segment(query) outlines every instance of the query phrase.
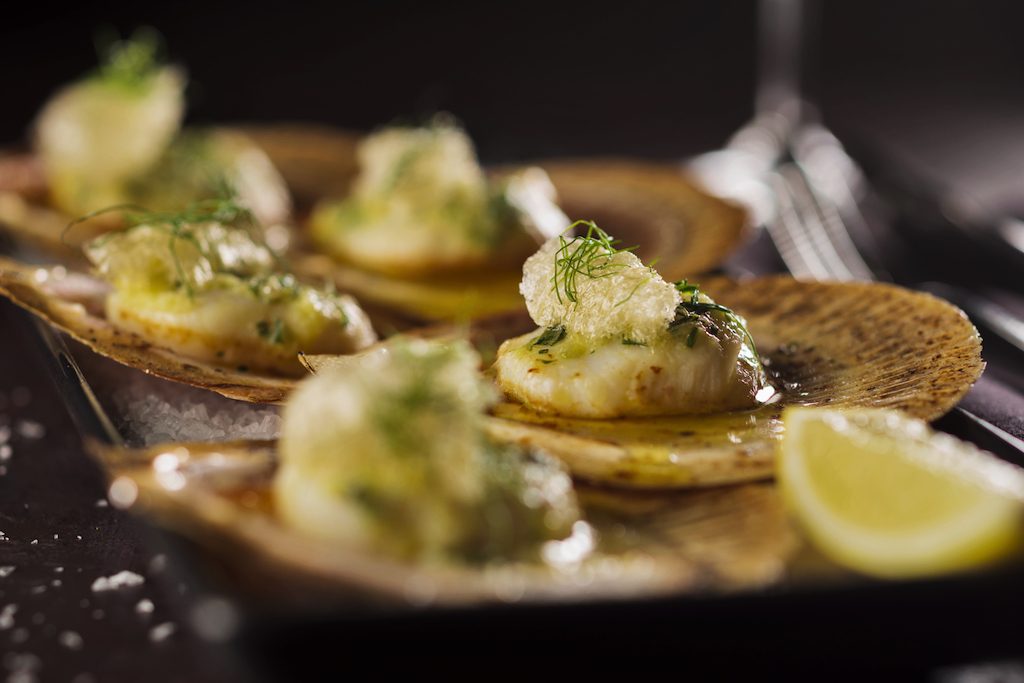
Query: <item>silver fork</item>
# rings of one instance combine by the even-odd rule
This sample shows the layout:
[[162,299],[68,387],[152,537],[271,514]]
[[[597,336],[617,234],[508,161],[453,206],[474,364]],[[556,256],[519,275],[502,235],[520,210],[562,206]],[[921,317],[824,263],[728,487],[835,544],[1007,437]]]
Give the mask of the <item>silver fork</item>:
[[[774,218],[766,224],[769,234],[788,269],[796,277],[823,280],[876,280],[875,274],[858,251],[849,231],[847,220],[863,220],[848,182],[838,177],[831,178],[813,174],[814,167],[809,161],[806,149],[801,149],[799,139],[793,150],[795,160],[779,165],[771,178],[776,193],[777,207]],[[953,410],[1024,457],[1024,441],[977,415],[959,406]],[[848,172],[855,174],[858,169],[846,156]],[[831,166],[831,171],[842,172],[842,163]],[[832,150],[842,154],[841,146]],[[843,197],[850,199],[844,206]]]

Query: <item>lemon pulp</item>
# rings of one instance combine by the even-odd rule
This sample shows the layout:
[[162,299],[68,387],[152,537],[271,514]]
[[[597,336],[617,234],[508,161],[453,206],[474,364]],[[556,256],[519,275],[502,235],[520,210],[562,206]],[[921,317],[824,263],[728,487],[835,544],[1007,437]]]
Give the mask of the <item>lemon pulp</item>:
[[924,423],[893,411],[870,409],[839,410],[816,408],[789,408],[783,415],[785,430],[776,471],[784,499],[810,539],[822,552],[841,564],[870,575],[893,577],[935,574],[975,567],[1011,552],[1020,536],[1024,494],[1024,471],[951,436],[934,432]]

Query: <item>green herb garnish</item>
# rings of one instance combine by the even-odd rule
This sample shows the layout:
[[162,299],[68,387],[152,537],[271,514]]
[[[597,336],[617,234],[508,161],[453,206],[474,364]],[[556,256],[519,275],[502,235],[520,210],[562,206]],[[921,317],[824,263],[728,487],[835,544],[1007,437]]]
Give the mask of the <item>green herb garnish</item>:
[[713,302],[700,300],[701,294],[698,284],[690,284],[686,279],[675,284],[676,289],[682,294],[684,300],[677,305],[674,318],[669,325],[669,331],[673,331],[688,323],[693,325],[684,342],[689,349],[694,346],[698,329],[709,327],[718,332],[711,317],[712,314],[717,314],[720,322],[744,338],[752,353],[755,361],[760,365],[760,359],[752,336],[741,318],[729,308]]
[[578,299],[577,277],[581,275],[593,279],[611,276],[621,271],[627,265],[613,260],[617,254],[633,252],[638,247],[618,248],[621,241],[613,238],[597,226],[593,221],[579,220],[570,225],[565,232],[569,232],[582,225],[588,226],[586,235],[578,235],[568,239],[563,235],[559,235],[559,248],[555,254],[555,269],[552,278],[553,288],[560,304],[566,301],[576,304]]
[[565,337],[567,333],[565,326],[560,324],[548,327],[537,337],[530,343],[530,349],[534,348],[538,346],[550,347],[562,341]]
[[284,321],[280,318],[275,318],[272,324],[264,320],[258,321],[256,326],[259,336],[272,344],[278,345],[283,343],[284,337]]
[[128,40],[103,35],[96,40],[100,61],[96,76],[104,82],[129,89],[137,89],[145,86],[162,65],[161,50],[162,42],[158,33],[153,28],[138,28]]
[[[183,289],[191,298],[195,293],[192,280],[188,277],[178,252],[181,241],[189,243],[214,270],[218,270],[221,258],[197,237],[192,226],[207,223],[215,223],[245,230],[253,241],[265,249],[270,256],[281,265],[282,261],[278,254],[263,241],[261,231],[252,213],[233,198],[215,198],[192,203],[182,211],[172,212],[151,211],[145,207],[133,204],[120,204],[92,212],[69,222],[62,234],[62,240],[75,225],[107,213],[121,213],[128,227],[121,231],[113,231],[95,239],[92,243],[101,247],[109,240],[121,234],[143,226],[166,233],[168,240],[167,245],[176,274],[175,287]],[[266,276],[249,283],[255,294],[265,289]],[[234,272],[223,270],[228,274],[244,279],[250,272]]]
[[688,348],[692,348],[695,344],[698,327],[695,323],[691,329],[686,339],[685,343]]

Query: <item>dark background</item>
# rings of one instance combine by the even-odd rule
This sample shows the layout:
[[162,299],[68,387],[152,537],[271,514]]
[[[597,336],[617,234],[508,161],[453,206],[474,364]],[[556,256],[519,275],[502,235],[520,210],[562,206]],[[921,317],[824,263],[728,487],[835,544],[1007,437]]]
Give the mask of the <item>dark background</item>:
[[[360,129],[449,109],[465,122],[486,160],[511,160],[548,155],[617,153],[669,157],[717,147],[751,115],[756,56],[755,1],[664,3],[639,0],[605,6],[591,2],[472,3],[460,8],[438,3],[179,3],[97,2],[59,10],[49,3],[18,4],[19,19],[5,17],[0,30],[0,59],[7,88],[0,114],[0,141],[21,139],[35,114],[52,89],[94,66],[93,33],[104,24],[126,33],[139,24],[153,25],[164,34],[171,59],[187,66],[192,79],[189,118],[195,122],[254,120],[317,121]],[[944,141],[959,147],[974,134],[954,127],[985,128],[970,112],[1002,120],[1024,111],[1024,44],[1020,39],[1024,5],[1013,1],[949,2],[867,0],[819,3],[820,27],[808,58],[808,84],[830,122],[844,132],[929,151]]]

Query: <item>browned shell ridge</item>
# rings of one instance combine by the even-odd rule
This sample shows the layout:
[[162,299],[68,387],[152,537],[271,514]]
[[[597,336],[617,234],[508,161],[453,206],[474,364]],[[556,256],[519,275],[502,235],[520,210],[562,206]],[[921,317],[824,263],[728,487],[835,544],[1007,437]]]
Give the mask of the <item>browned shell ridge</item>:
[[48,293],[37,284],[35,273],[47,270],[0,257],[0,293],[19,306],[59,329],[99,354],[125,365],[159,377],[211,390],[230,398],[261,403],[270,403],[282,401],[296,384],[294,379],[264,375],[235,368],[221,367],[182,356],[169,349],[152,344],[136,334],[121,330],[104,319],[90,314],[81,304],[69,302]]
[[771,373],[787,383],[782,388],[784,402],[808,405],[828,404],[899,409],[924,420],[936,420],[957,404],[983,372],[981,337],[962,310],[933,295],[882,283],[843,283],[798,281],[784,275],[737,282],[724,278],[708,278],[701,284],[712,297],[745,317],[762,355],[767,358]]
[[680,164],[608,158],[604,159],[542,161],[538,163],[549,175],[558,192],[559,204],[571,219],[592,220],[627,246],[640,245],[637,252],[646,263],[654,263],[665,279],[676,280],[717,268],[748,236],[749,223],[747,214],[742,208],[704,192],[688,178]]

